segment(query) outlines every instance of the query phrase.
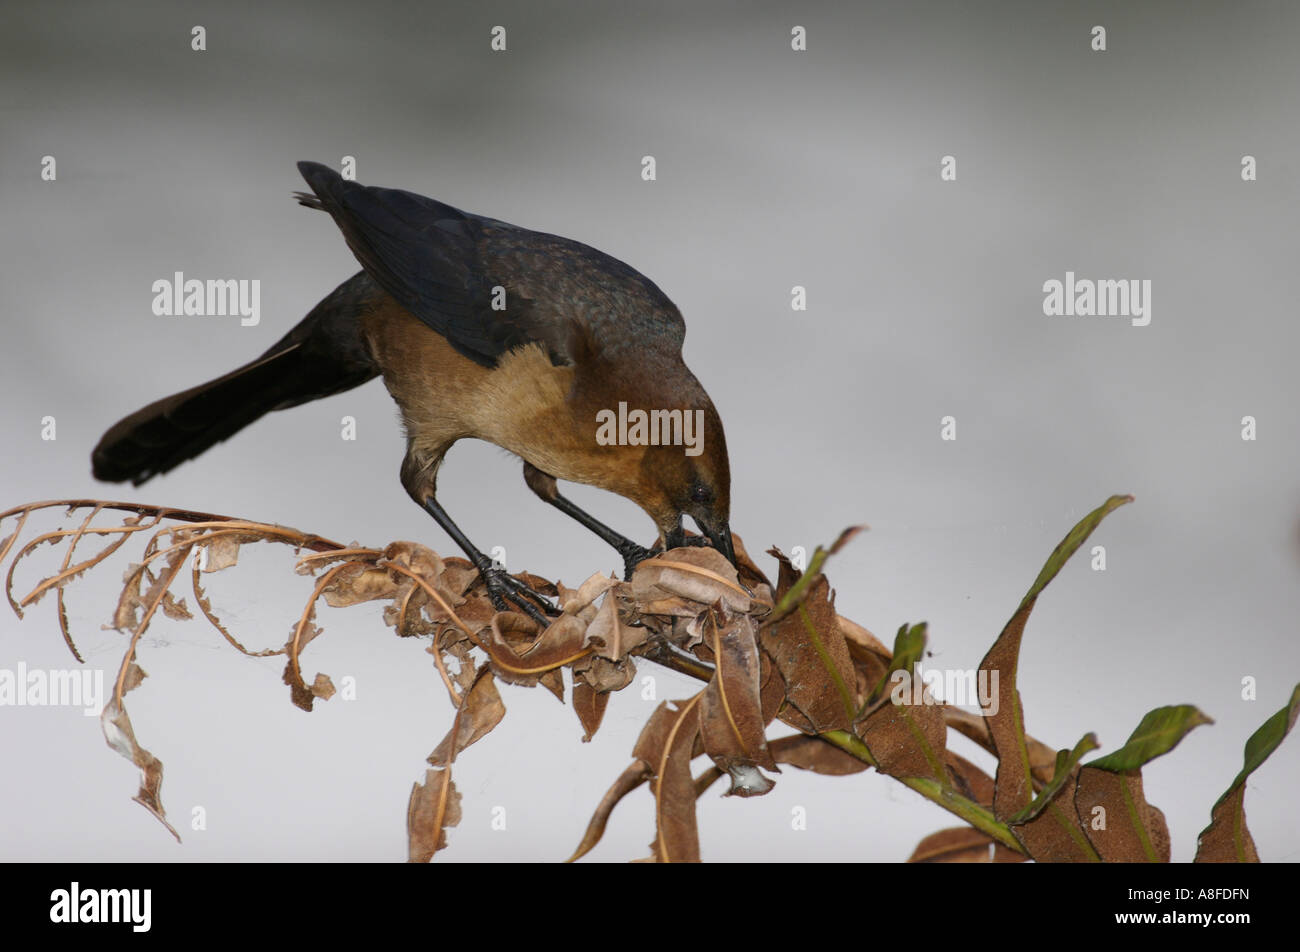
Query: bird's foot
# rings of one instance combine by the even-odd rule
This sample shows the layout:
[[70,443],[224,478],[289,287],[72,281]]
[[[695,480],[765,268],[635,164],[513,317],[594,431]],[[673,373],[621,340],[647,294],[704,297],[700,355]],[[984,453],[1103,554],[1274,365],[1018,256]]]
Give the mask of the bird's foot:
[[[647,549],[629,542],[628,546],[618,546],[619,553],[623,556],[625,565],[625,581],[630,580],[634,569],[642,561],[663,554],[666,550],[664,546],[657,543],[652,549]],[[711,543],[708,538],[702,535],[691,534],[674,541],[668,548],[685,547],[711,547]]]
[[713,547],[709,539],[702,535],[692,534],[684,536],[681,542],[681,546],[686,547]]
[[617,546],[618,552],[623,557],[625,569],[624,580],[629,582],[635,569],[639,563],[662,553],[662,549],[657,545],[652,549],[647,549],[629,541],[626,545]]
[[548,598],[512,576],[504,569],[486,559],[478,567],[493,605],[499,611],[508,611],[511,603],[544,628],[550,625],[549,615],[558,616],[561,612]]

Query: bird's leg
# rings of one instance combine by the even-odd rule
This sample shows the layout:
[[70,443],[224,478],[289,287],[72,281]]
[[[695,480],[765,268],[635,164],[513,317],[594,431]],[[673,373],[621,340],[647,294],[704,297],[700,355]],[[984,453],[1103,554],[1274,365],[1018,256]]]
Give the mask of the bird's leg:
[[555,478],[526,462],[524,466],[524,477],[527,484],[537,496],[569,516],[594,533],[614,548],[624,560],[625,579],[630,579],[635,565],[657,553],[636,543],[614,530],[579,507],[558,492]]
[[496,565],[475,546],[468,539],[433,496],[429,495],[423,500],[422,505],[457,544],[479,571],[484,580],[491,600],[499,612],[507,610],[507,601],[511,602],[544,628],[551,623],[544,613],[559,615],[559,612],[547,598],[512,576],[503,568]]

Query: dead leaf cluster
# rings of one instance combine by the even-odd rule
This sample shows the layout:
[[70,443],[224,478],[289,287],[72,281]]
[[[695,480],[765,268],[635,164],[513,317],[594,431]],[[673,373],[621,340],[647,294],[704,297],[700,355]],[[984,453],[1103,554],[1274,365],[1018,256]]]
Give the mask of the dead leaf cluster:
[[[161,802],[162,762],[138,743],[123,699],[145,676],[135,657],[140,638],[158,612],[179,621],[195,615],[174,591],[185,567],[197,612],[236,650],[254,656],[284,655],[283,679],[293,704],[306,711],[336,691],[326,673],[307,678],[303,653],[323,632],[316,615],[321,600],[334,609],[382,601],[384,621],[401,637],[423,639],[455,712],[452,728],[431,752],[423,779],[412,787],[407,816],[410,860],[427,861],[444,846],[462,811],[451,773],[458,755],[491,732],[506,714],[498,684],[544,688],[574,709],[584,741],[596,735],[612,695],[634,682],[638,664],[662,664],[704,682],[695,695],[659,704],[638,737],[630,763],[600,801],[571,860],[596,846],[613,811],[628,794],[646,785],[654,799],[655,829],[648,860],[666,862],[700,860],[696,800],[719,779],[728,779],[728,796],[762,796],[772,789],[782,765],[838,777],[876,768],[953,813],[965,824],[927,836],[910,858],[914,862],[1169,861],[1170,837],[1162,812],[1144,799],[1140,767],[1209,719],[1188,704],[1150,712],[1124,748],[1085,764],[1082,758],[1099,745],[1089,733],[1073,749],[1057,750],[1027,735],[1015,676],[1026,623],[1041,591],[1108,513],[1132,498],[1116,496],[1083,519],[1057,548],[980,666],[999,673],[997,700],[978,715],[939,703],[924,690],[903,701],[890,688],[910,675],[926,647],[926,625],[902,625],[891,649],[864,628],[838,614],[823,564],[858,531],[848,529],[830,548],[817,550],[803,572],[776,548],[777,578],[773,584],[736,539],[738,569],[709,547],[681,547],[641,563],[627,582],[596,573],[573,589],[524,572],[515,577],[553,598],[560,612],[544,627],[522,614],[496,611],[473,564],[406,541],[379,549],[340,544],[280,526],[203,513],[89,500],[36,503],[0,514],[19,519],[16,529],[0,542],[0,564],[13,552],[5,593],[17,614],[54,590],[60,631],[75,658],[81,659],[67,623],[63,589],[140,533],[147,539],[141,559],[128,567],[111,626],[130,638],[101,721],[109,745],[141,769],[136,799],[172,831]],[[204,576],[236,567],[242,547],[259,541],[290,545],[312,590],[281,646],[253,651],[241,644],[222,622],[204,588]],[[1244,778],[1280,743],[1300,712],[1300,687],[1289,705],[1252,737],[1242,774],[1213,810],[1197,859],[1258,860],[1243,813]],[[14,569],[45,543],[67,544],[61,565],[20,600],[13,595]],[[14,549],[32,512],[66,506],[69,512],[89,510],[77,528],[45,533]],[[993,778],[947,745],[950,730],[974,742],[998,760]],[[96,554],[74,563],[74,551],[89,538],[108,541]],[[119,525],[96,525],[105,511],[128,511]],[[772,737],[775,720],[796,733]]]

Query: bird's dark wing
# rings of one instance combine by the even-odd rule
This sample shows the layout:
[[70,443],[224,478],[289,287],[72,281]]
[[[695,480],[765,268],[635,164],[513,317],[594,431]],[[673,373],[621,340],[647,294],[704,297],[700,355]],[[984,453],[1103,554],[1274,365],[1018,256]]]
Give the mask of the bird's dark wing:
[[[620,261],[580,243],[471,214],[429,198],[401,190],[363,186],[318,163],[300,162],[297,166],[316,196],[299,193],[301,203],[330,212],[365,271],[387,292],[425,324],[445,337],[460,354],[491,368],[508,351],[529,343],[542,343],[554,364],[571,364],[580,348],[616,349],[638,341],[643,348],[680,350],[685,327],[673,303],[648,279]],[[495,286],[505,289],[504,308],[493,309]]]

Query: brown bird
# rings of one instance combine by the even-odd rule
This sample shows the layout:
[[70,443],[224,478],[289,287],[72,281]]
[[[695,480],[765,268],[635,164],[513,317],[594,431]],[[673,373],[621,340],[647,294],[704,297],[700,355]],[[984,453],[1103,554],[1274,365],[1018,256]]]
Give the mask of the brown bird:
[[[155,402],[108,429],[91,455],[95,478],[138,485],[198,455],[268,413],[332,395],[381,376],[401,411],[408,442],[400,481],[415,502],[430,513],[479,569],[498,610],[509,600],[544,622],[537,606],[555,611],[547,600],[507,574],[471,543],[435,498],[437,473],[447,451],[457,440],[478,437],[522,458],[525,482],[537,495],[597,534],[620,552],[628,575],[637,563],[658,551],[700,541],[685,535],[681,517],[688,514],[717,549],[736,562],[729,526],[730,474],[723,427],[709,396],[681,359],[685,325],[678,309],[654,283],[629,266],[585,244],[468,213],[408,191],[363,186],[316,162],[297,165],[314,194],[295,193],[302,204],[329,212],[364,269],[332,292],[263,356],[215,380]],[[650,516],[660,533],[653,549],[646,549],[592,517],[558,492],[556,479],[595,485],[633,500]],[[695,445],[682,445],[693,421],[700,423]]]

